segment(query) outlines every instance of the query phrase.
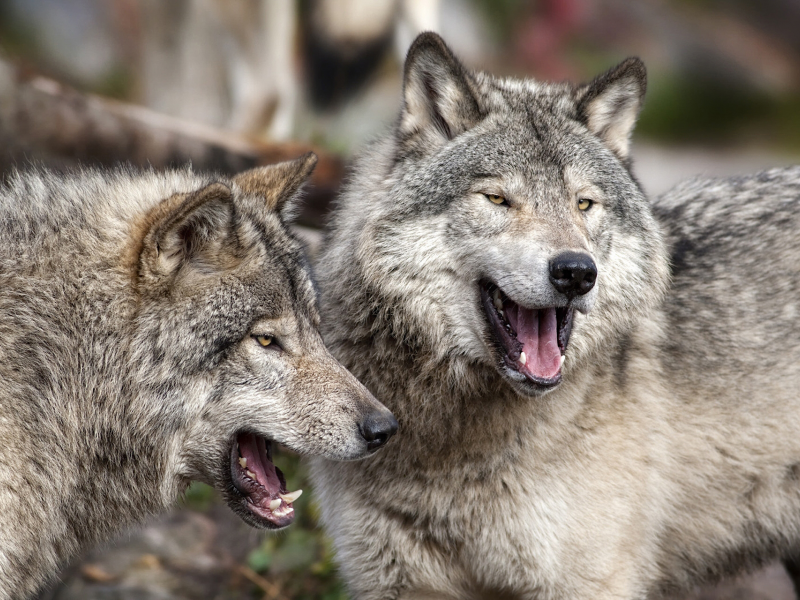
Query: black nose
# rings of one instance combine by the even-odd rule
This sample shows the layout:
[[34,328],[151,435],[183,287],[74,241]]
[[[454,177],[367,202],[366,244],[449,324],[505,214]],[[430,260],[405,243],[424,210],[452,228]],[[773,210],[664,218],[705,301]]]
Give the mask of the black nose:
[[368,450],[374,450],[385,444],[389,439],[398,429],[398,423],[392,414],[387,412],[378,412],[368,415],[359,425],[359,432],[366,441]]
[[549,265],[550,275],[550,281],[556,290],[570,297],[586,294],[593,288],[597,275],[597,268],[592,258],[586,254],[574,252],[564,252],[551,260]]

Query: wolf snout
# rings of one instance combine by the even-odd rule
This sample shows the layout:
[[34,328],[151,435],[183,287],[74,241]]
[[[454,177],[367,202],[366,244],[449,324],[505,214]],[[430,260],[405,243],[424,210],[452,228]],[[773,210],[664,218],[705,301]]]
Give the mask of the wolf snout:
[[564,252],[551,259],[549,266],[549,279],[556,290],[570,298],[588,293],[594,286],[597,276],[597,268],[593,258],[587,254],[576,252]]
[[358,428],[359,432],[366,442],[368,450],[372,451],[377,449],[386,443],[396,432],[398,428],[398,424],[394,416],[389,412],[384,410],[371,412],[359,423]]

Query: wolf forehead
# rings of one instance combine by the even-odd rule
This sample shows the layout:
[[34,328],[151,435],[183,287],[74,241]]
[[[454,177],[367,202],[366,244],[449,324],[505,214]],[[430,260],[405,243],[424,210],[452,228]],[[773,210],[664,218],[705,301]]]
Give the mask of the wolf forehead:
[[[521,177],[535,182],[552,184],[563,181],[566,170],[577,170],[587,178],[602,180],[601,175],[610,168],[627,171],[627,165],[609,149],[585,126],[576,97],[576,86],[569,84],[549,84],[498,79],[483,73],[475,73],[472,92],[481,106],[480,112],[471,115],[476,121],[466,121],[464,131],[442,146],[424,139],[424,133],[416,129],[398,133],[393,168],[415,173],[413,178],[407,177],[398,180],[397,188],[406,189],[424,185],[443,191],[457,189],[477,179],[493,177]],[[461,106],[456,105],[452,108],[456,113]]]
[[[572,124],[565,119],[556,134],[546,134],[531,121],[519,115],[510,114],[507,118],[500,116],[490,117],[444,147],[436,155],[423,158],[418,164],[418,177],[423,176],[428,184],[454,183],[454,178],[463,182],[494,177],[520,177],[533,181],[563,180],[566,171],[577,169],[586,176],[598,179],[603,167],[602,157],[597,156],[593,138],[587,133],[582,132],[578,123]],[[407,167],[412,157],[402,157]],[[613,156],[608,152],[607,161],[614,161]],[[414,182],[403,181],[404,186]],[[547,126],[555,128],[555,123]]]

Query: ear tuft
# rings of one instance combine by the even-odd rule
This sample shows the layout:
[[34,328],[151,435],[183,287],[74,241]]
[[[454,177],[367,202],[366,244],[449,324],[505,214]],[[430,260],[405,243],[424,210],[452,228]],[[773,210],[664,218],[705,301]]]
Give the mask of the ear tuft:
[[577,106],[579,119],[585,123],[589,130],[601,139],[623,160],[627,160],[630,149],[630,138],[640,111],[646,89],[646,68],[640,58],[631,57],[577,90]]
[[186,264],[195,259],[209,248],[225,240],[230,232],[233,214],[233,201],[231,189],[227,185],[217,182],[208,185],[186,196],[181,195],[170,198],[154,209],[152,216],[153,224],[143,240],[142,260],[146,260],[150,271],[161,276],[173,276]]
[[296,195],[313,171],[318,161],[316,154],[309,152],[294,160],[254,168],[234,176],[233,183],[245,193],[263,198],[267,209],[279,212],[285,217],[294,210],[295,206]]
[[425,135],[432,134],[441,144],[471,128],[481,120],[483,115],[472,89],[473,85],[469,72],[458,60],[440,36],[432,32],[419,34],[410,47],[404,67],[403,104],[399,128],[402,135],[407,138],[420,134]]

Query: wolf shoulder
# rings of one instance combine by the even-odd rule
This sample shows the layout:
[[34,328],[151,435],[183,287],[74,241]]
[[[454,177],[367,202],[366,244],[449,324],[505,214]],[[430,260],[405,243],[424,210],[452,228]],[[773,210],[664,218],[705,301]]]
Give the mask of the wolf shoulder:
[[[664,230],[674,253],[680,243],[696,242],[701,250],[713,243],[730,244],[732,250],[737,249],[744,250],[758,243],[770,244],[780,237],[785,237],[792,243],[799,238],[794,234],[800,221],[800,165],[762,171],[754,174],[721,179],[698,177],[681,183],[655,200],[652,208]],[[673,267],[682,268],[681,257],[673,257]]]
[[209,176],[192,173],[190,169],[159,172],[152,170],[137,170],[127,165],[110,170],[87,168],[64,173],[31,167],[14,171],[0,184],[0,256],[11,256],[19,266],[29,258],[34,258],[41,263],[42,251],[59,257],[72,256],[78,251],[98,257],[103,252],[112,252],[124,242],[142,213],[153,207],[166,197],[179,191],[188,191],[211,181]]
[[[766,383],[778,367],[794,373],[792,365],[800,354],[800,237],[800,166],[767,170],[751,175],[723,179],[697,178],[684,182],[654,201],[653,210],[665,234],[671,265],[671,281],[664,308],[669,333],[664,350],[669,376],[680,379],[689,378],[702,387],[715,382],[721,389],[734,387],[745,393]],[[792,386],[783,385],[780,396],[793,396]],[[754,370],[752,359],[757,356],[763,368]]]
[[[800,287],[800,277],[790,274],[800,274],[800,264],[793,260],[795,250],[800,244],[800,166],[765,170],[755,174],[724,179],[696,178],[680,184],[654,201],[653,211],[663,230],[670,254],[673,282],[683,285],[705,286],[745,277],[751,287],[764,277],[773,281],[777,272],[785,273],[786,277],[781,286]],[[765,267],[778,261],[785,262],[785,267],[778,271],[767,271]]]

